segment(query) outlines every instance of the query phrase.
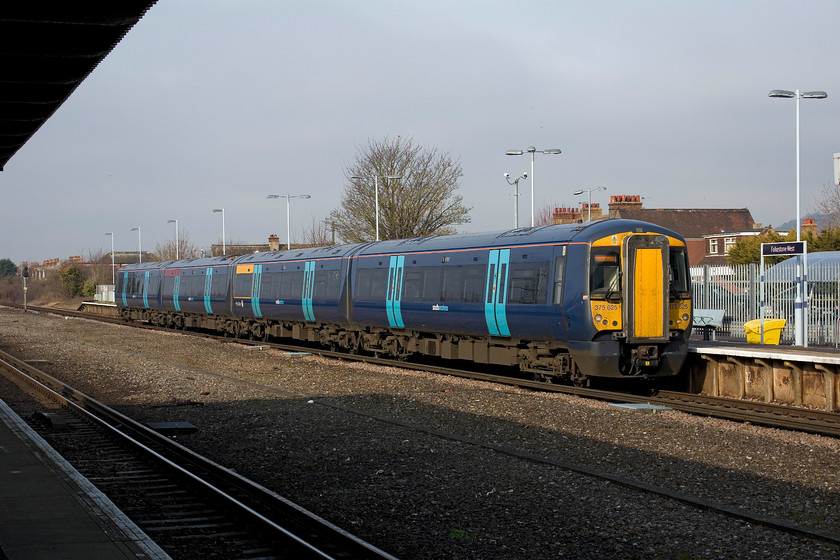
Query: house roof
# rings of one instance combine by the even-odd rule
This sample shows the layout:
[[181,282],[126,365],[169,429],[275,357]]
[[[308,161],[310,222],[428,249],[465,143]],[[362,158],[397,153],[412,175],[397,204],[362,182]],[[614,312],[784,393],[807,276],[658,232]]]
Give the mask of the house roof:
[[614,217],[619,218],[625,218],[646,221],[674,230],[687,239],[692,238],[701,238],[707,234],[724,231],[751,231],[754,227],[754,221],[749,210],[745,208],[739,209],[665,209],[625,208],[620,207],[615,209]]

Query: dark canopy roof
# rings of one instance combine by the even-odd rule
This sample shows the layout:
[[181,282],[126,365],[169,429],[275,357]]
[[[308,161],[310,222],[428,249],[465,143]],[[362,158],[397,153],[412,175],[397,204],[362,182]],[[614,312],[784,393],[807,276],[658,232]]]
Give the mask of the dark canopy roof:
[[7,0],[0,8],[0,172],[10,159],[71,94],[149,9],[157,0],[70,1]]

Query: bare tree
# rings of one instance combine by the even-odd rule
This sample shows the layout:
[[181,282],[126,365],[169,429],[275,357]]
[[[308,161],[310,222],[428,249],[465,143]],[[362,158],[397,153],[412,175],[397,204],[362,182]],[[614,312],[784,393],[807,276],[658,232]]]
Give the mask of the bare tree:
[[329,246],[335,244],[335,231],[331,224],[331,220],[319,220],[313,217],[311,225],[304,228],[302,236],[302,244],[314,246]]
[[455,194],[462,174],[460,163],[435,149],[425,149],[411,141],[398,137],[394,139],[385,138],[381,141],[369,141],[367,146],[360,149],[355,163],[344,170],[349,183],[344,192],[340,208],[332,212],[329,219],[335,224],[335,232],[348,243],[375,240],[377,227],[376,200],[378,194],[380,239],[406,238],[454,233],[456,225],[470,222],[469,208],[465,207],[461,196]]
[[840,186],[834,185],[829,185],[824,188],[815,200],[815,205],[818,213],[824,214],[826,222],[825,227],[830,228],[840,227]]
[[557,206],[557,204],[553,202],[549,202],[536,210],[535,217],[535,226],[554,225],[554,211]]
[[156,243],[155,254],[158,260],[165,261],[175,260],[176,256],[182,259],[197,257],[199,251],[197,247],[192,244],[186,231],[181,230],[178,235],[177,243],[178,249],[176,253],[176,241],[174,233],[172,238],[162,243]]

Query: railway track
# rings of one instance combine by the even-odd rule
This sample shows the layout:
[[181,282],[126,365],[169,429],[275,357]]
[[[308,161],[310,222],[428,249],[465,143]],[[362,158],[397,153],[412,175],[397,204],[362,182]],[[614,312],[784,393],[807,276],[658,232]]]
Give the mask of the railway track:
[[0,351],[0,367],[4,375],[26,390],[39,393],[39,400],[56,403],[49,411],[36,413],[36,423],[47,441],[121,509],[174,559],[235,558],[318,558],[389,559],[393,557],[276,494],[189,450],[146,426],[136,422],[28,364]]
[[[376,421],[426,433],[431,436],[460,442],[466,445],[489,450],[515,458],[521,461],[554,467],[625,487],[641,494],[653,495],[676,501],[701,510],[709,511],[775,530],[782,531],[804,538],[840,545],[840,535],[831,528],[821,528],[756,512],[754,508],[740,507],[727,503],[725,498],[712,499],[699,497],[676,489],[635,480],[633,476],[601,469],[601,465],[589,465],[566,460],[561,456],[542,456],[539,451],[527,451],[467,437],[444,430],[437,430],[426,425],[405,422],[385,415],[377,415],[361,409],[345,405],[334,399],[316,397],[312,402],[316,405],[340,409],[353,414],[366,416]],[[685,395],[677,393],[672,395],[662,392],[654,396],[618,394],[612,392],[581,388],[553,386],[540,382],[502,378],[491,374],[476,372],[459,372],[444,368],[433,368],[426,364],[400,364],[372,357],[359,357],[364,360],[373,363],[401,366],[504,383],[541,390],[557,390],[589,397],[615,401],[656,403],[659,397],[671,399],[669,403],[659,402],[678,409],[677,401]],[[753,421],[744,417],[743,412],[729,412],[731,419]],[[732,408],[729,399],[713,399],[722,402],[723,408]],[[252,385],[252,382],[230,377],[232,381]],[[326,355],[334,355],[347,359],[347,355],[317,352]],[[693,412],[708,415],[708,409]],[[207,372],[224,378],[224,373]],[[296,350],[314,351],[296,346]],[[241,341],[245,344],[266,344]],[[259,385],[269,391],[273,388]]]
[[[353,360],[380,365],[425,371],[543,391],[564,393],[616,403],[645,404],[662,406],[688,413],[784,429],[794,430],[832,437],[840,437],[840,414],[812,409],[739,399],[712,397],[676,391],[656,391],[652,394],[634,394],[629,392],[587,388],[555,384],[464,368],[437,365],[426,361],[419,362],[401,361],[373,356],[348,354],[344,352],[329,351],[320,347],[281,343],[240,340],[244,344],[257,345],[276,348],[292,352],[306,352],[343,360]],[[126,325],[124,321],[104,315],[100,312],[92,314],[82,311],[69,311],[46,308],[30,308],[39,312],[54,313]],[[187,334],[230,341],[231,339],[216,335],[189,331],[177,331]],[[170,331],[164,328],[147,325],[141,325],[147,329]]]

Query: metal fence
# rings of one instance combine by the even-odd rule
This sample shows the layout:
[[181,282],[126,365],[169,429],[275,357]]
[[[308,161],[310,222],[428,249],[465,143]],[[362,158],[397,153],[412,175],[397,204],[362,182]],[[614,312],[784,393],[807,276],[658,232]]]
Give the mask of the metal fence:
[[[723,327],[717,331],[722,336],[745,340],[744,322],[759,318],[760,290],[760,275],[758,264],[718,267],[691,267],[694,309],[724,309]],[[808,263],[808,324],[807,333],[809,345],[840,347],[840,263]],[[793,343],[794,335],[795,266],[792,261],[765,268],[765,318],[785,319],[786,323],[781,335],[781,343]]]

